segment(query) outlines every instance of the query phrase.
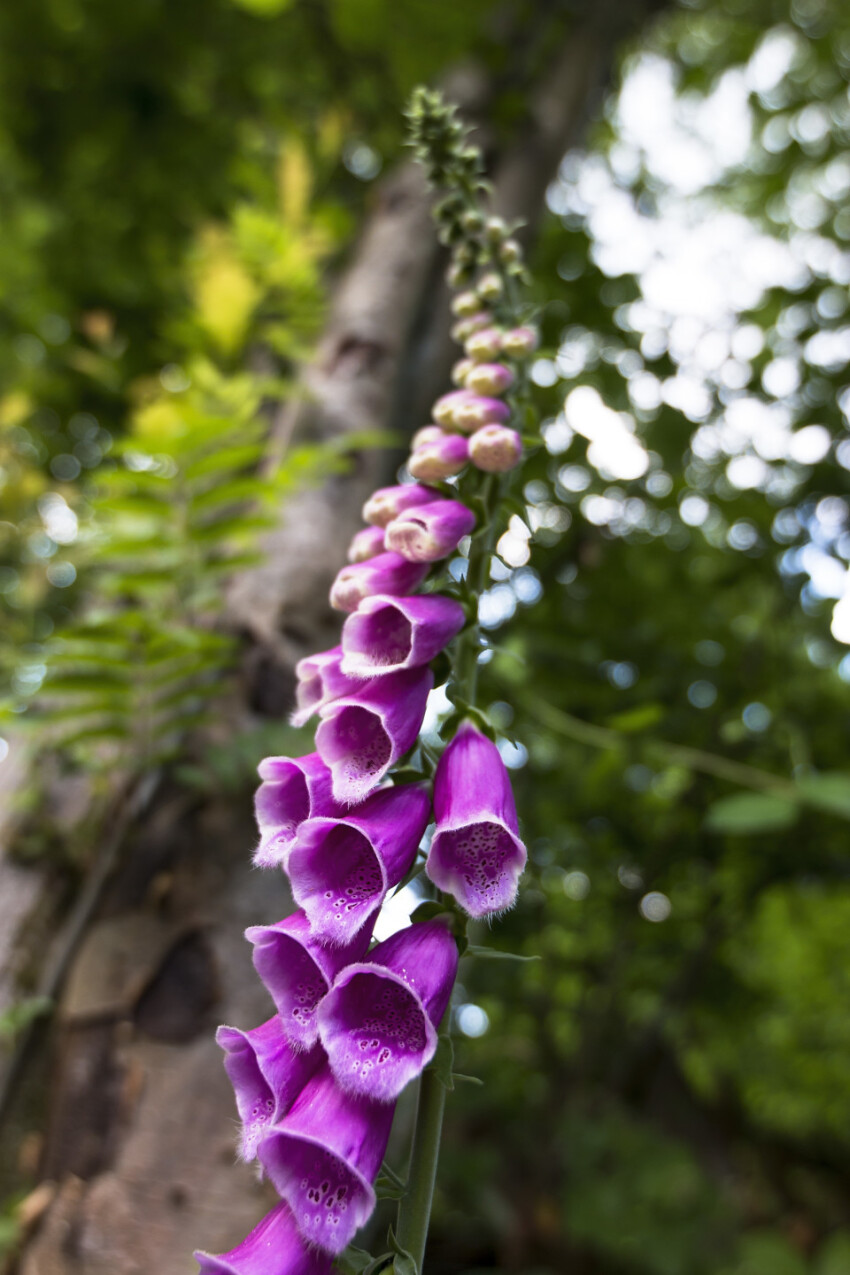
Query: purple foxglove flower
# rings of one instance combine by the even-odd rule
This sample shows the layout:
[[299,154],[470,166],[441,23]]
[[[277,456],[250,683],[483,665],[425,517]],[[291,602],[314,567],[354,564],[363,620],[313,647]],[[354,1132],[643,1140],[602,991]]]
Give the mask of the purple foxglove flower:
[[413,484],[404,484],[376,490],[363,506],[362,515],[365,522],[381,527],[385,526],[403,510],[432,500],[434,493],[429,489]]
[[291,1045],[298,1049],[309,1049],[316,1043],[318,1032],[316,1009],[338,973],[345,965],[362,959],[368,948],[371,932],[369,925],[360,929],[349,945],[332,948],[320,942],[312,931],[305,912],[299,910],[273,925],[249,927],[244,934],[253,945],[253,963],[277,1009],[282,1030]]
[[304,725],[311,715],[331,700],[356,688],[352,681],[341,673],[340,666],[342,656],[341,647],[338,646],[305,658],[297,662],[295,670],[298,681],[296,689],[296,708],[290,718],[292,725],[299,727]]
[[334,1075],[343,1089],[382,1101],[392,1101],[432,1058],[437,1046],[437,1028],[446,1009],[457,972],[458,954],[454,937],[440,919],[409,926],[378,945],[370,953],[367,961],[346,967],[318,1008],[319,1035]]
[[257,1146],[270,1127],[286,1113],[322,1061],[322,1051],[318,1046],[308,1052],[297,1050],[286,1040],[279,1017],[275,1016],[259,1027],[246,1031],[227,1026],[219,1027],[216,1034],[217,1043],[225,1052],[224,1066],[235,1092],[236,1103],[242,1124],[240,1155],[246,1162],[254,1158]]
[[502,346],[502,331],[494,327],[487,327],[478,330],[466,339],[464,350],[466,356],[476,362],[482,362],[486,363],[498,357]]
[[280,1202],[249,1234],[238,1246],[228,1252],[218,1255],[197,1251],[193,1254],[200,1265],[200,1275],[331,1275],[331,1257],[309,1248],[301,1237],[289,1207],[285,1202]]
[[422,445],[415,449],[406,464],[412,476],[422,481],[438,481],[454,476],[462,470],[468,461],[468,439],[458,434],[444,433],[440,439]]
[[510,410],[507,404],[499,399],[469,394],[468,398],[455,410],[455,427],[470,433],[488,424],[505,424],[510,416]]
[[506,332],[502,339],[502,352],[513,358],[525,358],[537,349],[539,342],[538,332],[534,328],[527,326],[521,326]]
[[414,452],[419,448],[427,444],[438,442],[445,437],[444,431],[439,425],[429,424],[418,430],[414,435],[411,441],[411,451]]
[[494,396],[503,394],[512,384],[514,380],[514,372],[504,364],[496,363],[480,363],[473,366],[466,378],[465,384],[468,389],[477,395]]
[[287,853],[295,838],[298,827],[307,818],[338,813],[340,808],[332,799],[330,771],[316,752],[300,758],[270,757],[260,763],[259,774],[263,781],[256,793],[255,812],[260,834],[260,843],[253,857],[254,865],[261,867],[284,867]]
[[453,552],[462,538],[471,532],[475,524],[475,514],[460,502],[453,500],[441,500],[404,513],[386,528],[387,543],[397,552],[413,563],[428,563],[444,558]]
[[426,790],[413,784],[379,790],[343,819],[318,818],[304,823],[289,858],[288,869],[293,896],[306,913],[317,941],[335,946],[351,944],[363,926],[370,932],[374,916],[389,890],[403,879],[415,859],[417,848],[428,823],[430,804]]
[[[348,565],[340,570],[332,587],[330,597],[331,605],[338,610],[350,612],[355,610],[363,598],[378,593],[405,595],[413,592],[423,580],[427,572],[394,552],[384,552],[364,562]],[[436,494],[430,491],[432,497]]]
[[348,563],[359,563],[378,555],[384,551],[384,536],[382,527],[371,526],[356,532],[349,545],[347,557]]
[[526,849],[518,835],[518,822],[508,774],[496,746],[470,723],[465,721],[437,764],[434,787],[435,827],[425,871],[438,888],[452,894],[468,914],[478,919],[509,908],[515,901],[518,879],[526,860]]
[[459,633],[465,623],[465,612],[458,601],[436,594],[401,599],[378,595],[363,600],[357,612],[348,617],[342,628],[343,670],[354,677],[363,678],[428,664]]
[[430,669],[422,668],[389,673],[360,683],[357,693],[336,700],[324,707],[316,736],[316,748],[332,772],[332,790],[335,800],[348,804],[361,801],[380,783],[387,771],[415,742],[423,720],[428,695],[433,686],[434,677]]
[[522,452],[522,441],[520,435],[514,430],[506,426],[490,424],[475,432],[470,439],[469,450],[470,461],[480,470],[491,473],[501,473],[510,471],[520,463]]
[[474,314],[460,318],[452,327],[450,336],[459,343],[464,343],[474,334],[483,329],[487,329],[492,321],[492,315],[485,311],[480,311]]
[[445,428],[450,429],[455,427],[455,420],[457,409],[469,396],[469,391],[462,389],[447,393],[439,398],[435,403],[432,409],[432,414],[436,422]]
[[465,387],[466,376],[475,365],[474,361],[464,357],[453,365],[451,375],[453,383],[461,387]]
[[307,1243],[331,1254],[339,1254],[370,1216],[376,1203],[372,1184],[385,1154],[393,1116],[393,1106],[342,1092],[326,1065],[309,1081],[288,1114],[265,1138],[258,1149],[261,1162],[274,1187],[290,1207],[301,1235]]

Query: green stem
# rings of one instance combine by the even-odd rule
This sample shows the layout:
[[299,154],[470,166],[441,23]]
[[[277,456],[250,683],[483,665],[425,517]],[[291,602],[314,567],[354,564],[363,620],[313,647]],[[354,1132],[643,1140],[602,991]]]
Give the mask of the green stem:
[[434,1069],[429,1067],[421,1075],[416,1122],[411,1155],[407,1191],[399,1204],[397,1238],[400,1246],[412,1255],[418,1272],[422,1272],[438,1161],[446,1093],[446,1088]]

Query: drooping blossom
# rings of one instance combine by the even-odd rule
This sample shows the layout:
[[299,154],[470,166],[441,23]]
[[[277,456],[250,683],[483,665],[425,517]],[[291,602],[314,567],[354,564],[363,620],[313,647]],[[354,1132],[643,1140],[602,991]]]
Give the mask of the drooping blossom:
[[405,598],[395,598],[378,595],[364,600],[356,612],[347,618],[342,631],[343,670],[353,676],[364,678],[428,664],[459,633],[466,621],[462,605],[453,599],[437,594]]
[[407,927],[374,947],[365,961],[344,968],[318,1009],[319,1034],[335,1078],[345,1090],[384,1101],[392,1101],[432,1058],[437,1046],[437,1029],[448,1004],[458,965],[457,943],[445,923],[436,919]]
[[470,509],[459,501],[446,499],[407,511],[389,524],[386,530],[387,543],[399,554],[414,563],[429,563],[445,557],[453,552],[462,538],[471,532],[475,524],[475,516]]
[[358,692],[332,701],[321,709],[321,721],[316,734],[317,750],[332,772],[332,794],[338,802],[351,803],[360,801],[380,783],[389,768],[414,745],[423,720],[428,695],[433,686],[434,676],[428,667],[402,670],[360,682]]
[[510,410],[507,404],[499,399],[470,393],[466,399],[458,405],[454,415],[456,428],[470,434],[488,424],[505,424],[510,416]]
[[194,1256],[200,1265],[200,1275],[331,1275],[331,1257],[309,1247],[302,1238],[288,1205],[282,1201],[271,1210],[240,1244],[228,1252],[216,1255],[196,1250]]
[[425,481],[439,481],[457,475],[468,462],[468,440],[461,435],[444,433],[441,438],[428,441],[416,447],[407,463],[408,470],[414,478]]
[[466,339],[464,349],[466,356],[476,362],[489,362],[498,357],[502,347],[502,333],[500,329],[493,327],[487,327],[478,330]]
[[504,364],[496,363],[481,363],[473,365],[465,378],[465,387],[477,394],[487,396],[501,395],[512,385],[515,378],[513,371]]
[[[330,593],[331,605],[338,610],[350,612],[355,610],[363,598],[378,593],[405,595],[413,592],[424,579],[426,570],[395,552],[395,551],[381,553],[365,561],[347,565],[338,572]],[[432,502],[435,493],[431,491]]]
[[341,1091],[327,1065],[323,1066],[306,1085],[286,1117],[273,1128],[259,1146],[259,1158],[272,1184],[290,1207],[301,1235],[308,1244],[332,1254],[340,1253],[371,1214],[376,1203],[372,1184],[384,1157],[393,1116],[393,1106]]
[[485,426],[472,435],[469,445],[469,457],[473,464],[480,470],[491,473],[502,473],[510,471],[519,464],[522,456],[522,441],[520,435],[514,430],[505,426],[493,424]]
[[294,1048],[284,1035],[280,1019],[276,1015],[259,1027],[245,1031],[227,1026],[218,1027],[215,1039],[225,1053],[224,1066],[234,1090],[237,1108],[241,1121],[240,1157],[248,1162],[254,1158],[258,1144],[270,1127],[285,1114],[321,1063],[323,1055],[318,1045],[308,1052]]
[[428,488],[412,484],[402,484],[376,490],[363,506],[362,514],[365,522],[381,527],[385,526],[403,510],[434,499],[434,492]]
[[318,1033],[316,1011],[318,1004],[326,994],[339,971],[348,964],[362,959],[367,951],[372,929],[367,925],[358,930],[349,944],[333,948],[320,941],[311,929],[306,913],[299,910],[275,924],[250,927],[244,935],[253,946],[253,963],[276,1007],[283,1033],[296,1049],[310,1049],[316,1042]]
[[384,551],[384,536],[382,527],[370,526],[356,532],[350,543],[347,555],[347,561],[352,564],[365,561],[376,556]]
[[464,723],[439,760],[434,780],[434,805],[436,826],[428,854],[426,873],[438,888],[452,894],[468,914],[478,919],[504,910],[515,902],[518,879],[526,861],[526,849],[519,837],[516,810],[509,777],[497,747],[470,722]]
[[294,840],[299,825],[307,818],[335,813],[340,807],[332,798],[331,773],[317,752],[299,758],[269,757],[260,763],[259,774],[262,781],[255,798],[255,813],[260,835],[260,843],[252,858],[256,866],[263,867],[284,867],[287,853]]
[[341,646],[336,647],[301,659],[296,665],[296,708],[291,715],[291,723],[297,727],[303,726],[312,714],[326,703],[355,687],[350,679],[342,674],[340,666],[342,655]]
[[379,790],[343,818],[309,820],[300,827],[298,840],[289,855],[288,870],[293,896],[306,913],[318,941],[338,946],[351,944],[362,927],[370,927],[388,891],[402,880],[412,865],[428,820],[431,805],[426,791],[417,785],[403,785]]

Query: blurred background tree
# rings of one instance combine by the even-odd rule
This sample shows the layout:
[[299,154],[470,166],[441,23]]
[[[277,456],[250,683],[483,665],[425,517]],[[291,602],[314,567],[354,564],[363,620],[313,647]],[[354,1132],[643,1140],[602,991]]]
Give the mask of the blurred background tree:
[[[533,369],[547,444],[528,464],[521,504],[499,548],[485,614],[495,652],[484,673],[525,821],[532,862],[520,904],[490,938],[535,962],[466,961],[455,1015],[460,1069],[485,1081],[452,1094],[428,1271],[473,1275],[496,1269],[538,1275],[842,1275],[850,1270],[847,1047],[850,561],[850,220],[850,17],[839,0],[698,0],[654,14],[620,0],[603,10],[579,4],[282,3],[276,0],[123,8],[47,0],[0,14],[0,171],[6,214],[0,262],[3,661],[14,711],[37,698],[59,734],[83,736],[16,796],[35,805],[8,848],[49,883],[33,932],[66,913],[97,860],[103,825],[68,813],[68,781],[100,771],[165,775],[152,826],[129,828],[122,871],[88,918],[185,917],[179,842],[224,840],[233,881],[247,874],[251,769],[270,747],[295,748],[277,709],[232,713],[239,639],[222,623],[218,581],[257,551],[257,535],[296,487],[346,463],[322,430],[272,450],[274,463],[258,467],[268,427],[321,327],[322,307],[380,201],[371,184],[399,159],[402,104],[412,84],[466,70],[494,166],[520,137],[555,48],[585,40],[600,62],[575,114],[591,127],[552,176],[534,258],[545,345]],[[132,1270],[130,1255],[62,1248],[61,1222],[92,1218],[70,1199],[137,1172],[120,1157],[117,1109],[85,1104],[69,1079],[75,1061],[107,1058],[88,1088],[113,1075],[113,1045],[68,1029],[86,1018],[66,1004],[57,1027],[34,1036],[3,1146],[9,1259],[26,1272]],[[187,1050],[219,1013],[219,992],[188,976],[180,928],[183,1038],[145,1001],[115,1018],[139,1036]],[[10,1057],[41,985],[32,955],[16,964],[15,1001],[1,1020]],[[617,74],[603,108],[594,96],[616,55]],[[215,743],[187,731],[213,709]],[[170,678],[159,662],[170,637],[181,648]],[[252,897],[228,924],[238,926],[269,901]],[[181,1251],[167,1273],[193,1269]]]

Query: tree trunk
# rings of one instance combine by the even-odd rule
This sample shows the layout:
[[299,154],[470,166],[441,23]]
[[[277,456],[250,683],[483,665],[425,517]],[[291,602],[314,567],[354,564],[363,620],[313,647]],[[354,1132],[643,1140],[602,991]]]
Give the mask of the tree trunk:
[[[272,1197],[253,1169],[235,1164],[234,1106],[212,1033],[217,1021],[253,1026],[272,1011],[241,934],[247,925],[276,920],[291,906],[283,880],[249,868],[254,837],[249,803],[188,796],[165,779],[116,843],[121,855],[113,872],[108,862],[92,917],[69,966],[52,1030],[37,1038],[17,1093],[11,1124],[22,1132],[34,1126],[26,1109],[49,1094],[46,1134],[5,1140],[24,1164],[38,1155],[43,1184],[23,1209],[31,1233],[19,1261],[24,1275],[190,1275],[193,1246],[219,1251],[235,1244],[269,1205]],[[375,428],[411,431],[426,422],[427,405],[445,386],[451,352],[440,257],[429,218],[429,199],[419,172],[406,165],[384,182],[352,260],[336,291],[325,336],[304,379],[306,395],[277,422],[275,444],[283,447],[292,436],[329,437]],[[327,592],[370,489],[391,478],[386,451],[359,453],[352,470],[290,500],[269,540],[266,564],[234,580],[227,599],[227,620],[245,635],[245,672],[238,702],[228,705],[229,721],[282,714],[290,707],[295,659],[334,643],[339,621],[327,606]],[[496,210],[534,225],[564,150],[575,143],[608,78],[617,43],[652,6],[632,4],[583,18],[531,93],[526,128],[496,165]],[[0,899],[12,885],[17,916],[28,911],[45,882],[0,860]]]

